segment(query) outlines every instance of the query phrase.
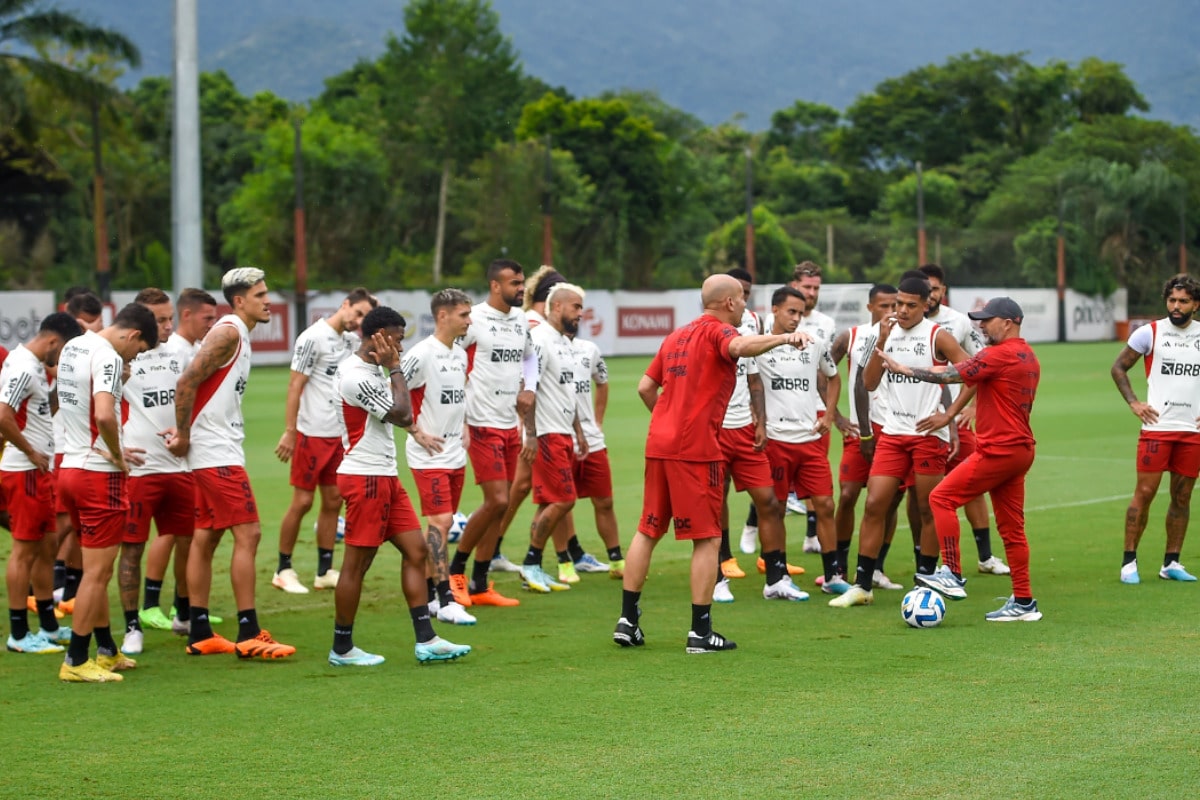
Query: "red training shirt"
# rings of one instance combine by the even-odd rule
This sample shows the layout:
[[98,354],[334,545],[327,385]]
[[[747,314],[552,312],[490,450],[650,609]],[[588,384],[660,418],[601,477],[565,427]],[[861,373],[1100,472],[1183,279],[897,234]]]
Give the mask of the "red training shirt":
[[970,359],[956,365],[965,385],[977,387],[976,402],[977,449],[984,455],[1008,453],[1015,449],[1032,447],[1035,442],[1030,425],[1030,416],[1040,376],[1040,363],[1024,338],[1012,338],[986,348]]
[[668,335],[645,373],[663,388],[652,413],[645,453],[646,457],[694,462],[711,462],[724,460],[718,435],[736,380],[736,360],[728,353],[732,339],[740,335],[737,329],[711,315],[705,314]]

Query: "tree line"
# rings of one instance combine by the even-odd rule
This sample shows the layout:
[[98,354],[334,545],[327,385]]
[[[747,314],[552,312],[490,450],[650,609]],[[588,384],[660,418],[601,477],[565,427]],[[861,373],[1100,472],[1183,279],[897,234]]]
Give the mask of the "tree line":
[[[486,263],[503,255],[534,265],[541,259],[544,215],[552,218],[554,262],[575,280],[599,288],[650,289],[693,285],[711,269],[743,264],[749,183],[760,281],[782,281],[801,258],[825,262],[832,243],[831,280],[890,280],[916,264],[917,162],[931,249],[958,285],[1053,286],[1058,235],[1065,237],[1068,284],[1090,294],[1128,285],[1133,309],[1154,308],[1161,279],[1177,270],[1180,243],[1193,244],[1200,211],[1200,142],[1191,129],[1148,118],[1148,104],[1120,65],[1093,58],[1032,64],[1024,54],[964,53],[883,81],[843,111],[801,99],[773,114],[767,131],[746,131],[736,119],[710,126],[648,91],[618,90],[581,98],[528,74],[486,0],[410,0],[380,56],[325,79],[325,91],[305,104],[293,104],[267,91],[247,96],[222,72],[202,73],[200,85],[204,257],[211,279],[234,264],[258,264],[277,288],[294,286],[294,147],[300,130],[310,287],[480,285]],[[137,50],[117,32],[100,30],[29,0],[15,0],[0,11],[0,35],[26,44],[25,55],[0,54],[0,280],[8,289],[94,282],[97,154],[103,172],[104,225],[114,288],[170,284],[171,87],[169,77],[147,77],[128,91],[114,88],[123,67],[137,64]]]

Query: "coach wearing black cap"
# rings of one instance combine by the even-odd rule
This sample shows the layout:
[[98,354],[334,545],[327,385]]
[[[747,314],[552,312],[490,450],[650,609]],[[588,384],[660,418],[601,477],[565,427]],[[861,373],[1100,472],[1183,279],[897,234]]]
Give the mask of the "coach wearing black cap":
[[[1040,364],[1029,345],[1021,336],[1022,308],[1009,297],[991,298],[981,310],[968,313],[971,319],[978,321],[989,346],[970,359],[955,365],[917,370],[884,358],[888,370],[933,383],[962,383],[975,388],[977,449],[936,487],[929,497],[944,563],[963,588],[959,558],[959,525],[957,509],[984,492],[989,492],[1011,572],[1013,593],[999,610],[984,615],[988,621],[1036,621],[1042,617],[1029,585],[1029,550],[1024,529],[1025,476],[1034,460],[1034,440],[1030,425],[1030,416],[1040,376]],[[953,418],[970,399],[970,392],[963,392],[948,411]],[[941,587],[925,584],[940,592]]]

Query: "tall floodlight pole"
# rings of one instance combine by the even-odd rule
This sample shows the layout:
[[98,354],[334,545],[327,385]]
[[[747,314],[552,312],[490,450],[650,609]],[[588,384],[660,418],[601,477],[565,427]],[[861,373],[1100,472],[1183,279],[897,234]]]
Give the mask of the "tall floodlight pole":
[[1065,301],[1066,281],[1065,248],[1064,217],[1064,199],[1062,187],[1062,180],[1060,175],[1058,182],[1058,206],[1056,256],[1056,279],[1058,322],[1057,338],[1059,342],[1066,342],[1066,305]]
[[745,267],[751,276],[752,281],[756,281],[755,233],[753,217],[753,178],[752,151],[748,146],[744,151],[746,162],[746,216],[745,239]]
[[923,189],[922,164],[919,160],[916,164],[917,195],[918,251],[918,265],[923,265],[927,263],[927,251]]
[[1179,272],[1186,275],[1188,271],[1186,223],[1186,209],[1187,189],[1186,185],[1182,188],[1180,203],[1180,237],[1179,260]]
[[547,134],[545,142],[545,155],[542,204],[543,224],[542,265],[553,266],[553,229],[552,206],[552,183],[553,179],[551,137]]
[[172,283],[176,293],[187,287],[203,288],[203,272],[200,132],[198,99],[197,0],[175,0],[175,45],[173,79],[174,108],[172,142]]
[[308,288],[305,208],[303,186],[302,127],[302,120],[298,115],[294,121],[294,167],[295,199],[294,216],[295,284],[297,317],[301,326],[307,327],[307,298]]
[[97,288],[100,298],[107,303],[110,299],[111,273],[105,197],[101,136],[101,120],[98,102],[93,100],[91,107],[93,156],[93,216]]

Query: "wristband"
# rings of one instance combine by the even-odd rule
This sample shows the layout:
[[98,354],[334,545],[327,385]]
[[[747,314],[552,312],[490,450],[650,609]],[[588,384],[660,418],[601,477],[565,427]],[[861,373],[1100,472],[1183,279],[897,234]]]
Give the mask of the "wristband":
[[873,435],[869,435],[865,436],[861,436],[859,437],[859,441],[871,441],[875,438],[874,437]]
[[397,367],[389,368],[389,376],[394,376],[403,372],[400,366],[395,366]]

